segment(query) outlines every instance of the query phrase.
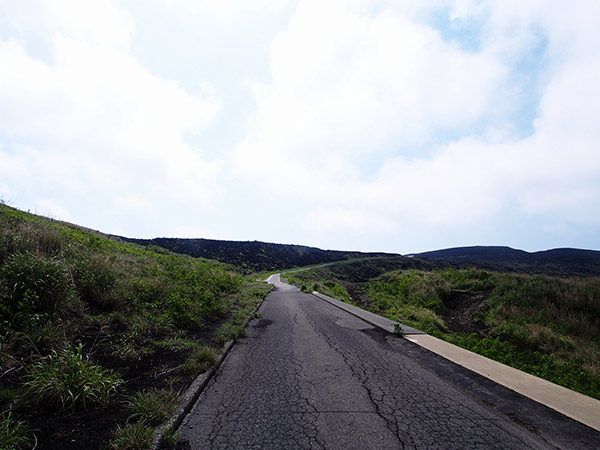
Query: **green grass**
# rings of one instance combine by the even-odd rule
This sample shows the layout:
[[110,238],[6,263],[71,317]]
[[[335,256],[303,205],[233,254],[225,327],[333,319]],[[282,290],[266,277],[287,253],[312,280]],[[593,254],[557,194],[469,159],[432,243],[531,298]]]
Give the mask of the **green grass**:
[[19,420],[14,417],[12,411],[0,413],[0,449],[7,450],[24,450],[34,448],[37,444],[37,440],[34,434],[25,421]]
[[53,351],[41,360],[29,366],[27,380],[24,385],[26,390],[26,397],[35,401],[37,406],[48,407],[59,411],[85,409],[92,406],[106,403],[124,382],[117,375],[91,362],[88,357],[83,355],[81,344],[76,348],[69,347],[61,352]]
[[217,362],[218,358],[217,352],[213,348],[205,346],[200,346],[192,351],[186,362],[180,368],[185,372],[195,375],[205,372]]
[[156,347],[168,349],[172,351],[181,351],[181,350],[197,348],[199,344],[195,341],[176,336],[172,336],[165,339],[158,340],[153,343]]
[[129,419],[143,422],[148,425],[155,426],[165,422],[174,414],[176,404],[177,396],[174,391],[167,389],[153,389],[146,392],[139,392],[132,396],[125,404],[131,413]]
[[239,339],[245,335],[245,330],[248,323],[254,316],[259,305],[270,291],[273,286],[260,282],[256,282],[245,285],[232,300],[235,305],[235,309],[229,317],[227,321],[222,324],[216,332],[214,337],[214,341],[219,344],[223,344],[231,340]]
[[151,448],[152,442],[153,429],[143,422],[136,422],[117,427],[109,444],[108,448],[115,450],[142,450]]
[[538,351],[525,350],[521,347],[498,337],[493,338],[482,338],[476,334],[446,334],[444,338],[454,344],[531,374],[595,398],[600,398],[600,377],[594,375],[590,370],[586,369],[581,358],[560,359],[551,354]]

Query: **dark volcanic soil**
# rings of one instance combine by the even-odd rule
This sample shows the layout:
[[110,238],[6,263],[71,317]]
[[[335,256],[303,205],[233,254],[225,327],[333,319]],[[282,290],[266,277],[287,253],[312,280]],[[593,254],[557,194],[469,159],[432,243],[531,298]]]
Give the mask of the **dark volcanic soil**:
[[488,292],[452,291],[449,298],[444,303],[447,309],[443,317],[444,322],[450,331],[458,333],[476,333],[483,337],[488,337],[485,324],[477,318],[476,314],[482,308],[482,304],[489,298],[490,293]]
[[[30,426],[34,431],[38,441],[37,450],[56,450],[105,449],[117,427],[125,425],[130,414],[125,405],[126,400],[133,394],[155,388],[171,388],[176,391],[183,391],[191,382],[194,377],[177,368],[187,359],[191,349],[175,351],[158,347],[152,347],[153,353],[137,359],[122,359],[112,356],[100,347],[93,353],[92,358],[94,362],[119,373],[125,384],[119,395],[113,398],[108,405],[89,408],[85,411],[60,413],[50,410],[43,410],[31,415],[28,420]],[[187,339],[195,340],[203,344],[209,344],[211,331],[207,331],[186,335]],[[1,377],[0,386],[10,383],[9,377]],[[27,411],[21,411],[18,415],[29,415]]]
[[[129,396],[138,392],[155,388],[166,388],[170,386],[175,390],[182,389],[192,381],[192,377],[179,371],[163,374],[170,368],[175,368],[184,362],[190,350],[178,351],[171,351],[160,348],[153,353],[138,360],[126,361],[104,355],[96,359],[105,367],[115,370],[121,374],[126,384],[125,390],[107,406],[92,408],[72,414],[63,415],[50,411],[34,416],[30,422],[32,428],[39,430],[36,434],[39,441],[38,449],[51,450],[102,449],[107,445],[118,425],[124,426],[130,413],[126,408],[124,402]],[[176,381],[172,383],[165,381],[168,375],[176,375]]]

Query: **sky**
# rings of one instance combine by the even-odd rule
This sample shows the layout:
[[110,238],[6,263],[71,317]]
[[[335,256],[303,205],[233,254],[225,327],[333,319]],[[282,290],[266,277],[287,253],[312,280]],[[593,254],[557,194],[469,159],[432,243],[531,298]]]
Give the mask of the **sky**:
[[409,253],[467,245],[505,245],[529,251],[568,247],[600,250],[600,2],[585,0],[447,0],[93,0],[0,0],[0,199],[11,206],[117,235],[142,238],[184,237],[301,244],[330,249]]

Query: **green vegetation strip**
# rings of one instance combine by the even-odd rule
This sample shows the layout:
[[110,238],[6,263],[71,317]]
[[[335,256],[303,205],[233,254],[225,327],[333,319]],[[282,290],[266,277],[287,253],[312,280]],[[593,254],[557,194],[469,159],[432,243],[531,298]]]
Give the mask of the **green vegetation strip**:
[[[565,279],[545,276],[502,273],[474,269],[398,270],[376,275],[371,279],[357,282],[353,274],[360,271],[361,261],[353,264],[323,267],[286,275],[289,281],[305,291],[314,290],[416,328],[461,347],[600,400],[600,279],[595,277]],[[372,269],[373,261],[366,263]]]

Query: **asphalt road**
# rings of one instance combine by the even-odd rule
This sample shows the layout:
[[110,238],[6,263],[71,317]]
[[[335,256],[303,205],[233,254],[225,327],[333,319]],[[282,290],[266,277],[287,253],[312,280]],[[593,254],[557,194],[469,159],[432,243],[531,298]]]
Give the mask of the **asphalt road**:
[[262,318],[251,321],[246,337],[236,344],[179,429],[178,449],[480,449],[530,449],[555,448],[538,436],[446,380],[402,350],[407,341],[388,334],[339,309],[287,285],[278,284],[261,305]]

